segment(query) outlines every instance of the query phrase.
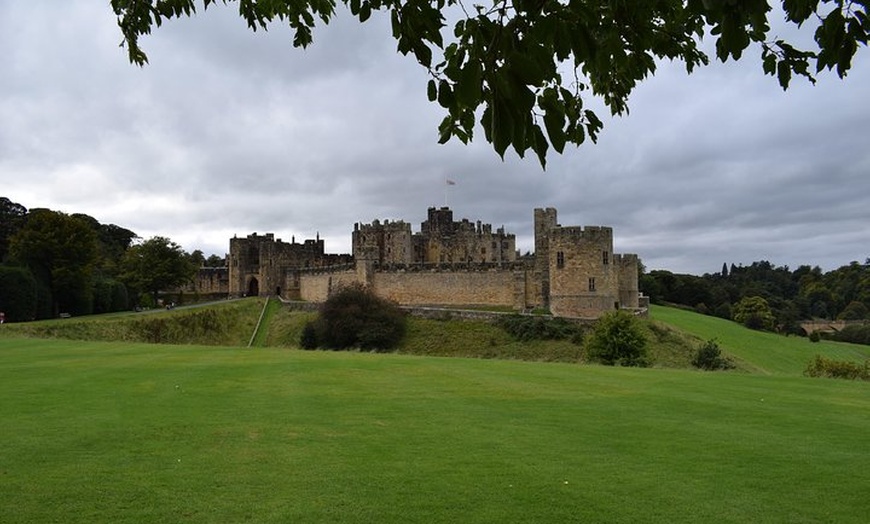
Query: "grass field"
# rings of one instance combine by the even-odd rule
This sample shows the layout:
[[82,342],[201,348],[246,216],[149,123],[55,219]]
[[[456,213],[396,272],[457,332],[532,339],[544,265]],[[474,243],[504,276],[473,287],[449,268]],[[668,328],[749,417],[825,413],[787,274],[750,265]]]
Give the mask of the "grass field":
[[[870,387],[868,383],[804,378],[794,374],[706,373],[685,370],[608,368],[599,366],[474,359],[299,351],[284,349],[154,345],[126,343],[0,338],[0,440],[0,522],[402,522],[535,522],[703,522],[864,523],[870,513],[870,452]],[[735,341],[722,338],[729,351],[743,351]]]
[[702,315],[692,312],[669,307],[651,306],[651,318],[679,328],[706,340],[716,339],[721,348],[737,359],[742,368],[754,373],[800,375],[814,356],[819,354],[831,359],[861,362],[870,358],[870,346],[826,341],[814,343],[805,337],[787,337],[771,333],[749,330],[736,323],[715,317]]

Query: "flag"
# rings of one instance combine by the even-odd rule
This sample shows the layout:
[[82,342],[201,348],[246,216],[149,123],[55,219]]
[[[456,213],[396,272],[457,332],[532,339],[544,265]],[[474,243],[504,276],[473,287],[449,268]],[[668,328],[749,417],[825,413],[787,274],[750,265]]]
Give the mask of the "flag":
[[456,182],[450,179],[446,179],[446,184],[451,186],[456,185]]

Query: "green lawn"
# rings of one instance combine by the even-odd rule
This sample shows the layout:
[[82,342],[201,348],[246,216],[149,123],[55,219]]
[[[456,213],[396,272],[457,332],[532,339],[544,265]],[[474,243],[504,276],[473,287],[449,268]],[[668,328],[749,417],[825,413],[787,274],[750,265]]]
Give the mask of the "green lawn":
[[367,522],[425,523],[678,522],[866,522],[870,509],[870,452],[870,383],[776,375],[614,368],[584,365],[350,353],[85,342],[0,338],[0,440],[0,522]]
[[798,375],[802,373],[812,358],[818,354],[831,359],[861,362],[870,358],[870,346],[824,341],[816,343],[810,342],[808,338],[793,336],[787,337],[771,333],[750,330],[734,322],[679,309],[653,305],[651,309],[651,318],[679,328],[703,339],[716,339],[722,349],[738,360],[742,367],[754,373],[769,374],[785,374]]

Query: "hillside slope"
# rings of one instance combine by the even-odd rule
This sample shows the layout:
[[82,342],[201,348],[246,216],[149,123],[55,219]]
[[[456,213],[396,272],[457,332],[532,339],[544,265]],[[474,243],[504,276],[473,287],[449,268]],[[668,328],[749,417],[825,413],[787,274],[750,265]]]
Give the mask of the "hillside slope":
[[715,339],[723,351],[739,361],[749,371],[765,374],[802,374],[808,363],[815,355],[821,355],[827,358],[860,362],[870,358],[870,346],[824,341],[814,343],[803,337],[790,337],[748,329],[734,322],[681,309],[653,305],[651,309],[651,318],[693,334],[705,340]]

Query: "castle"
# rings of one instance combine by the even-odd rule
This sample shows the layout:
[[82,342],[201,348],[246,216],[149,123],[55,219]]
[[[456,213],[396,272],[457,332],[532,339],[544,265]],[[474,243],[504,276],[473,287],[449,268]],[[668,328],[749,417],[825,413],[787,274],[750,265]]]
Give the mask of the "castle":
[[198,292],[224,294],[231,297],[276,295],[286,300],[323,301],[336,289],[343,285],[363,284],[376,294],[406,306],[501,307],[521,311],[548,309],[555,317],[596,318],[605,312],[620,308],[638,310],[644,305],[638,293],[638,255],[613,253],[613,228],[603,226],[565,227],[558,224],[556,208],[534,209],[534,231],[535,253],[521,257],[516,250],[516,237],[500,228],[494,231],[491,225],[466,220],[454,221],[452,209],[431,207],[418,232],[414,233],[409,223],[403,221],[375,220],[369,224],[355,224],[352,234],[352,254],[326,254],[323,239],[285,242],[271,234],[232,238],[226,268],[202,268],[195,286]]

